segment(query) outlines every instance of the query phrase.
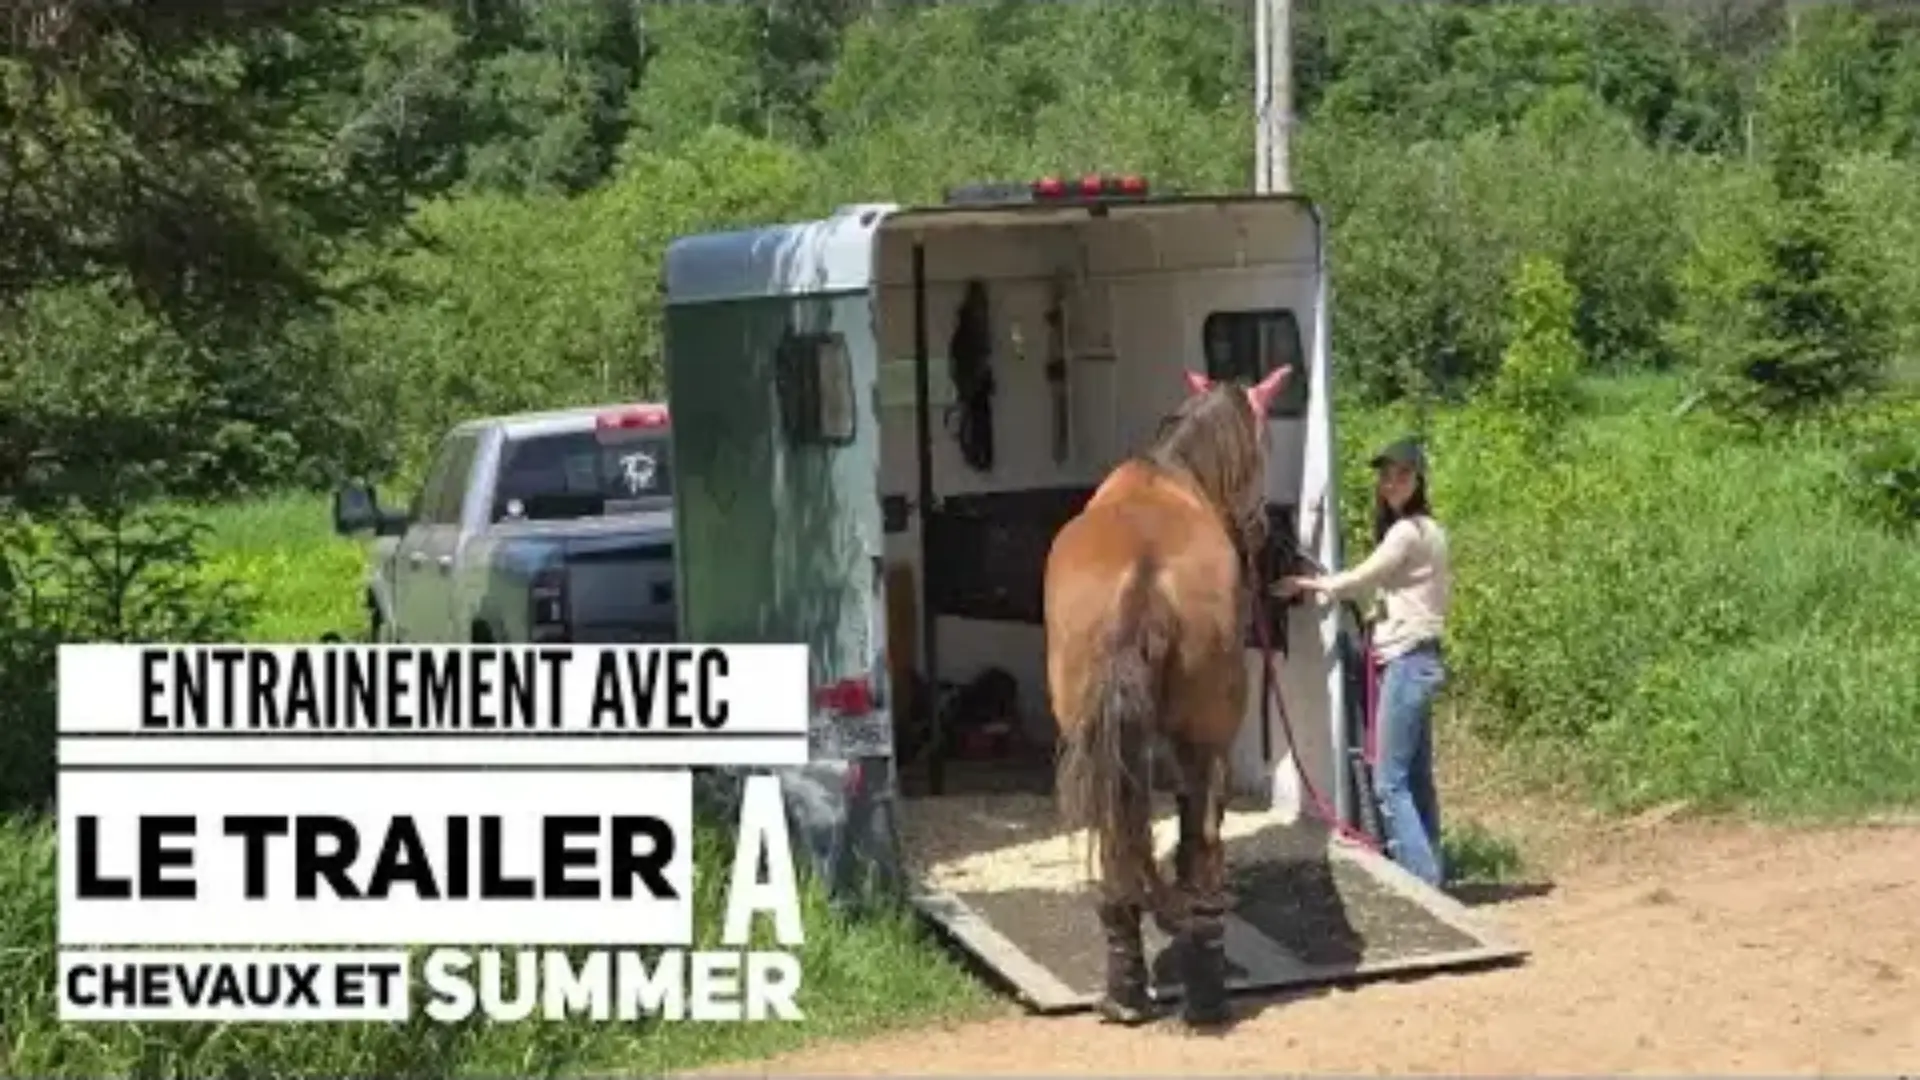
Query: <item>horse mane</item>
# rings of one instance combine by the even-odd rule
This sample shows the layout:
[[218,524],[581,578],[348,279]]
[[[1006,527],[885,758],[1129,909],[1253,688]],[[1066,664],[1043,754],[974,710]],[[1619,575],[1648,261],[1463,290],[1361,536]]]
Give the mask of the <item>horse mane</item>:
[[1184,475],[1217,510],[1228,532],[1245,556],[1263,546],[1266,526],[1262,482],[1266,457],[1245,388],[1234,382],[1222,380],[1200,394],[1189,395],[1173,413],[1163,419],[1153,442],[1140,458],[1155,467]]

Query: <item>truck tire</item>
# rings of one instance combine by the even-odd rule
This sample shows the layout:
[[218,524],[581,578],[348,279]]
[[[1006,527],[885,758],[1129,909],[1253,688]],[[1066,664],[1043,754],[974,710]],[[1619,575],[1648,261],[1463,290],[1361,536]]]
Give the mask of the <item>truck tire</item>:
[[476,620],[470,625],[470,642],[474,644],[491,644],[495,642],[495,636],[489,625],[483,621]]

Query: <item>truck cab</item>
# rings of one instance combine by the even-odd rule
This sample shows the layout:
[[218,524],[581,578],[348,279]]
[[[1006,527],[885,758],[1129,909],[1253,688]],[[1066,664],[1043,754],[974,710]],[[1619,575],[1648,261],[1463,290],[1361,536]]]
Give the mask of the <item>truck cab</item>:
[[673,547],[672,429],[666,408],[656,404],[602,406],[478,419],[457,425],[444,436],[406,512],[383,510],[372,487],[352,484],[335,497],[335,530],[343,534],[370,531],[376,535],[366,594],[371,639],[398,642],[653,642],[674,640],[676,622]]

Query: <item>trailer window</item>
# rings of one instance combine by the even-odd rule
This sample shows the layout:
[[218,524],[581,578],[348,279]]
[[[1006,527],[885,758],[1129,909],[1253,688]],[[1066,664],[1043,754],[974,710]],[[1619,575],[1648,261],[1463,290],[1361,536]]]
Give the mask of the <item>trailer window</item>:
[[789,334],[780,345],[776,359],[776,377],[783,422],[789,441],[797,445],[814,444],[843,445],[852,441],[855,433],[855,399],[850,360],[841,335],[829,333]]
[[1239,379],[1252,384],[1284,364],[1294,368],[1281,395],[1270,404],[1269,417],[1298,417],[1304,415],[1308,396],[1309,381],[1300,328],[1292,312],[1284,309],[1213,312],[1202,325],[1208,378],[1216,380]]

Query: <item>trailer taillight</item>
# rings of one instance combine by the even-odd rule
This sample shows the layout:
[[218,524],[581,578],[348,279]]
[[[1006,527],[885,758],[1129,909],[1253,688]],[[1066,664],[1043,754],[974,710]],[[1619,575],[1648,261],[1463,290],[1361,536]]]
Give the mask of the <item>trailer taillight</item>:
[[837,717],[849,718],[870,715],[875,710],[875,697],[870,683],[865,677],[838,681],[817,688],[814,693],[814,706]]

